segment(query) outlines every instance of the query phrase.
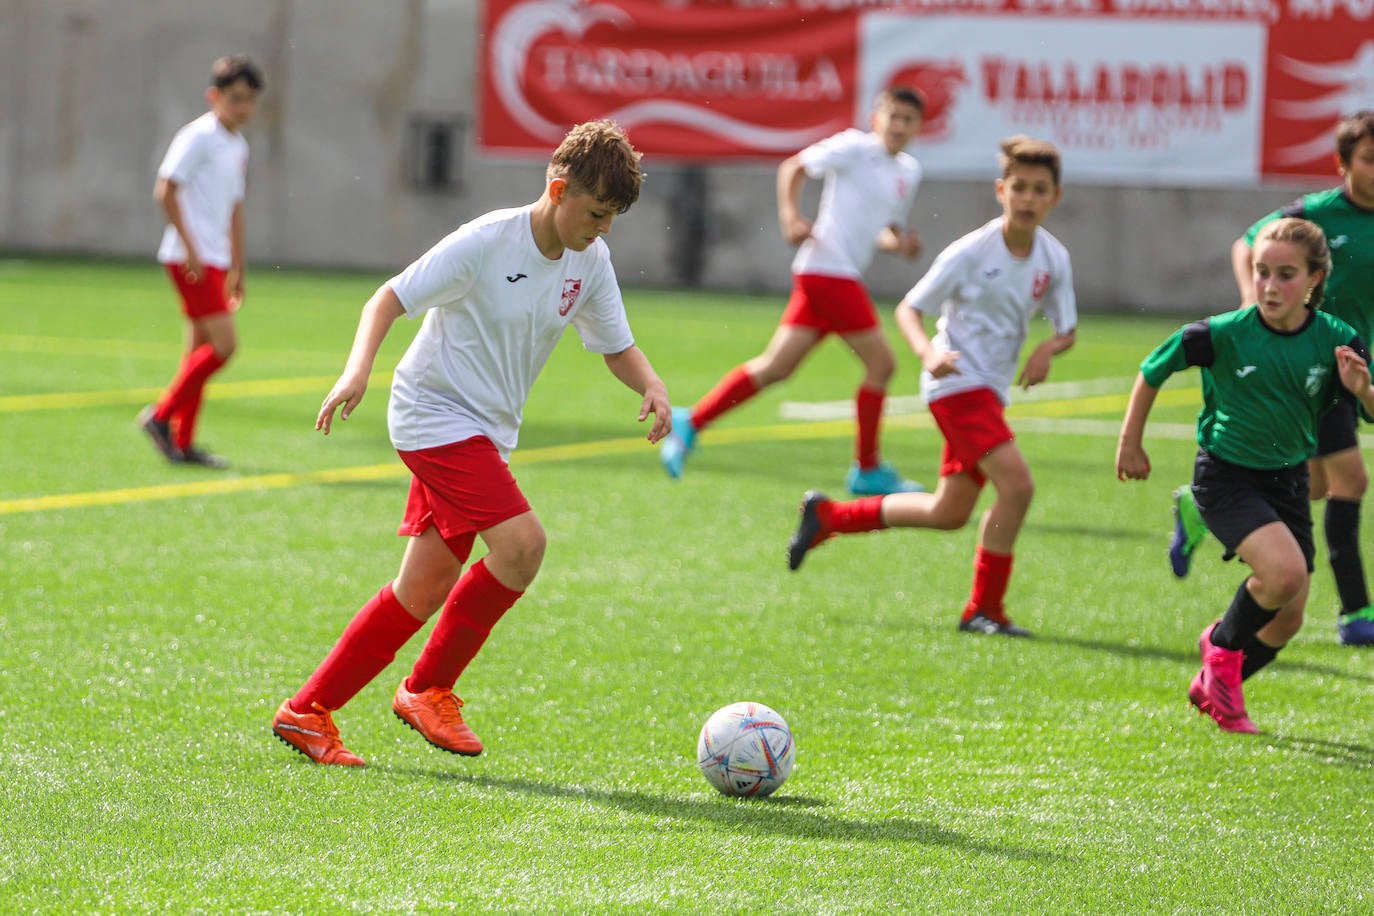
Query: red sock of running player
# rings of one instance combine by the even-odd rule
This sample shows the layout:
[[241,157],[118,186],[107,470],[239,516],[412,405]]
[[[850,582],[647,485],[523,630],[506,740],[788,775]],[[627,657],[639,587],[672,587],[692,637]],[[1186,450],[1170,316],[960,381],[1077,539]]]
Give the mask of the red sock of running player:
[[885,399],[885,391],[864,385],[858,389],[855,398],[857,426],[856,451],[856,461],[861,469],[871,469],[878,465],[880,458],[878,442],[879,432]]
[[185,405],[172,414],[171,421],[171,428],[173,443],[178,449],[184,452],[193,445],[196,426],[203,398],[204,385],[194,392]]
[[881,516],[883,496],[870,496],[843,502],[829,501],[821,503],[817,508],[817,516],[825,532],[830,533],[853,533],[880,530],[887,527]]
[[1000,625],[1007,623],[1003,603],[1012,568],[1013,554],[1000,554],[989,551],[979,545],[975,555],[973,584],[969,601],[962,615],[962,620],[968,620],[979,612]]
[[419,693],[433,685],[452,688],[461,674],[483,645],[495,624],[524,593],[503,586],[479,559],[460,579],[450,594],[442,613],[406,683],[406,690]]
[[397,599],[390,582],[359,610],[329,654],[291,700],[290,708],[299,713],[311,712],[313,702],[328,710],[339,709],[373,679],[393,660],[397,652],[425,623],[409,614]]
[[745,402],[761,390],[742,365],[729,371],[716,386],[699,400],[692,410],[691,419],[693,427],[697,430],[703,429],[721,415]]
[[225,364],[226,360],[217,353],[211,344],[205,343],[188,353],[182,362],[176,375],[154,408],[154,418],[161,422],[168,422],[173,414],[179,413],[194,399],[199,398],[201,392],[210,376]]

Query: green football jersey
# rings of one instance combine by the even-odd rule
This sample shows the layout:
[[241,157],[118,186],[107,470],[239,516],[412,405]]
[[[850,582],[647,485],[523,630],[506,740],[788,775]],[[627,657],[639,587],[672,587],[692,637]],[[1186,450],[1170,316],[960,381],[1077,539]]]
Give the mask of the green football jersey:
[[1174,373],[1195,365],[1201,369],[1203,405],[1198,415],[1197,444],[1222,460],[1250,468],[1266,470],[1283,469],[1303,463],[1315,453],[1319,418],[1341,397],[1352,397],[1340,382],[1334,350],[1338,345],[1349,345],[1368,358],[1363,343],[1347,322],[1317,310],[1298,331],[1275,331],[1261,320],[1259,307],[1253,305],[1182,327],[1150,353],[1139,367],[1146,382],[1157,389]]
[[1259,220],[1246,232],[1245,241],[1252,246],[1260,229],[1269,222],[1284,216],[1303,217],[1321,226],[1327,238],[1333,262],[1331,275],[1327,280],[1322,310],[1331,312],[1353,327],[1363,340],[1370,341],[1374,320],[1374,210],[1362,209],[1351,201],[1342,187],[1311,193]]

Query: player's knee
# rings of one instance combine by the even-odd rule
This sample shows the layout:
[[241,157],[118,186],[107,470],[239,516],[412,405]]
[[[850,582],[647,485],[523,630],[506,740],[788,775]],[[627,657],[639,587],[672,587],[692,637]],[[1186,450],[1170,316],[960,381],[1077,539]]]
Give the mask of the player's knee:
[[1032,477],[1027,473],[1008,475],[1000,480],[994,481],[998,501],[1006,505],[1018,507],[1024,511],[1029,508],[1035,493],[1035,487]]
[[869,357],[865,362],[865,384],[871,387],[886,389],[895,373],[896,367],[895,360],[890,351],[885,351]]
[[499,562],[510,587],[522,589],[532,582],[541,567],[547,544],[547,536],[542,526],[534,525],[527,527],[503,545],[499,557],[488,558],[488,566],[494,561]]
[[1296,559],[1286,558],[1264,570],[1262,574],[1257,573],[1263,594],[1262,603],[1270,607],[1281,607],[1287,605],[1300,595],[1308,580],[1308,574],[1305,563],[1300,556]]
[[413,579],[399,580],[392,586],[396,598],[409,613],[419,619],[427,619],[443,606],[457,581],[457,573],[430,575],[420,582]]

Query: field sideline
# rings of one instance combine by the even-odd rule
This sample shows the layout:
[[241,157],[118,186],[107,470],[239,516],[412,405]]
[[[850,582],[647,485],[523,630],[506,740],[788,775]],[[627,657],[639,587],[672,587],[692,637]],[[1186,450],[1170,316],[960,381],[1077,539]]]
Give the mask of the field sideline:
[[[636,912],[925,913],[1308,913],[1374,911],[1362,864],[1370,830],[1374,755],[1366,710],[1374,690],[1374,654],[1340,647],[1323,547],[1304,631],[1246,691],[1261,736],[1225,735],[1186,703],[1199,630],[1222,610],[1244,572],[1209,543],[1184,581],[1168,573],[1169,492],[1190,474],[1197,376],[1176,377],[1162,394],[1146,437],[1155,472],[1147,483],[1119,483],[1112,470],[1116,433],[1135,365],[1183,316],[1084,316],[1077,347],[1057,361],[1049,383],[1009,411],[1038,484],[1008,599],[1012,616],[1038,634],[1032,642],[966,636],[953,626],[969,586],[974,532],[892,532],[830,541],[791,574],[782,557],[801,493],[812,486],[839,492],[852,444],[845,397],[858,381],[857,364],[832,341],[796,375],[706,431],[682,481],[668,481],[635,420],[638,401],[569,335],[537,384],[512,467],[550,535],[545,568],[458,685],[487,753],[468,760],[434,751],[390,715],[389,696],[418,653],[419,639],[336,717],[348,745],[370,761],[362,772],[315,767],[271,737],[271,711],[300,684],[362,601],[394,574],[403,544],[394,534],[407,480],[385,433],[386,378],[413,329],[394,329],[360,409],[326,439],[312,430],[317,405],[342,366],[362,303],[384,277],[264,270],[251,277],[238,355],[208,391],[204,441],[234,463],[222,474],[164,464],[132,424],[175,367],[181,330],[170,290],[155,265],[0,261],[0,754],[0,913]],[[628,290],[635,335],[682,404],[767,341],[782,302],[743,295]],[[797,769],[775,797],[751,802],[719,797],[694,768],[695,733],[713,709],[742,698],[767,703],[788,718],[798,741]],[[885,455],[909,475],[933,484],[941,441],[915,397],[915,360],[903,354],[884,433]]]

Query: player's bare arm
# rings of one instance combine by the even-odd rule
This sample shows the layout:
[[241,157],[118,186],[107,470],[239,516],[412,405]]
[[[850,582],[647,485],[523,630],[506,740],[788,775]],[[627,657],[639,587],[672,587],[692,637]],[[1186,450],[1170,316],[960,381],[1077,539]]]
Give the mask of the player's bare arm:
[[910,307],[905,300],[896,307],[895,315],[898,326],[912,351],[922,362],[923,369],[937,379],[953,374],[958,374],[957,362],[961,354],[957,351],[942,351],[934,347],[925,329],[923,313]]
[[1342,384],[1359,399],[1367,415],[1374,416],[1374,389],[1371,389],[1371,374],[1367,362],[1353,349],[1347,346],[1340,346],[1335,349],[1338,371]]
[[877,238],[876,244],[879,250],[899,255],[910,260],[915,260],[921,253],[924,247],[917,231],[907,231],[897,226],[890,226],[884,228]]
[[399,299],[389,285],[383,285],[365,304],[346,366],[340,377],[324,400],[316,420],[315,429],[329,435],[334,413],[338,408],[340,420],[347,420],[364,395],[378,350],[394,322],[405,313]]
[[1076,330],[1072,329],[1064,334],[1056,335],[1038,345],[1027,359],[1018,378],[1017,383],[1024,391],[1031,387],[1044,381],[1048,378],[1054,357],[1070,349],[1076,341]]
[[241,307],[246,285],[245,226],[244,203],[241,201],[234,206],[231,216],[230,234],[231,252],[231,266],[226,279],[226,296],[232,309],[236,310]]
[[801,192],[807,177],[799,155],[794,155],[780,164],[777,174],[777,199],[780,230],[785,240],[792,245],[798,245],[811,235],[813,225],[811,221],[802,216],[799,207]]
[[1120,435],[1116,458],[1116,470],[1118,479],[1124,481],[1129,479],[1146,480],[1151,470],[1147,453],[1143,447],[1143,435],[1147,419],[1160,389],[1150,386],[1145,380],[1143,375],[1138,375],[1130,396]]
[[669,434],[672,428],[671,407],[665,385],[655,372],[643,352],[636,345],[632,346],[618,353],[605,355],[604,360],[613,375],[628,387],[642,395],[642,400],[638,420],[643,423],[652,413],[654,420],[647,437],[651,443],[657,443]]
[[169,178],[159,177],[155,186],[155,197],[161,208],[168,223],[173,226],[183,242],[186,252],[185,272],[188,280],[193,283],[198,282],[202,271],[202,265],[197,251],[184,222],[178,195],[179,185]]

